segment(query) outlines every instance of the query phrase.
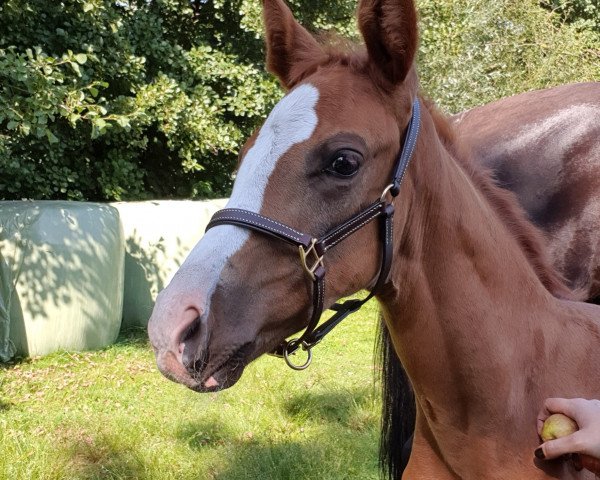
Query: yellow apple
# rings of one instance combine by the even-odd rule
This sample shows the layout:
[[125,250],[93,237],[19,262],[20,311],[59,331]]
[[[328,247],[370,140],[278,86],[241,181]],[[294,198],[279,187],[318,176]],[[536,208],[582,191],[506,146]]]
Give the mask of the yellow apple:
[[578,430],[578,426],[576,422],[569,417],[559,413],[549,416],[544,422],[541,434],[541,437],[544,442],[566,436],[572,434]]

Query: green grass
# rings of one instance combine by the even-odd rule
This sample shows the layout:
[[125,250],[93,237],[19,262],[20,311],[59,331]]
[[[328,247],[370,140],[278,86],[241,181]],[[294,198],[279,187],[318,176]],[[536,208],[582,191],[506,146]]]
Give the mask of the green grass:
[[157,371],[144,332],[129,332],[114,345],[102,351],[79,353],[59,353],[6,366],[0,370],[0,478],[15,479],[302,479],[378,479],[377,452],[380,407],[378,388],[374,386],[373,341],[377,321],[376,304],[371,302],[364,310],[345,320],[314,352],[313,366],[303,372],[293,372],[279,359],[264,356],[248,367],[238,383],[228,390],[212,394],[198,394],[165,379]]

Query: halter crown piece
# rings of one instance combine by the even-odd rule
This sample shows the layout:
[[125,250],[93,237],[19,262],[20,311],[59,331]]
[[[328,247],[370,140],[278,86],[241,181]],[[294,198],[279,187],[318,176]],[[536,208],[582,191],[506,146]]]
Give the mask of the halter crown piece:
[[[412,115],[407,128],[404,143],[393,169],[391,183],[386,186],[380,198],[368,207],[319,238],[298,231],[286,225],[254,212],[233,208],[225,208],[215,213],[208,224],[206,230],[224,224],[240,226],[269,235],[298,247],[302,266],[313,283],[313,305],[311,317],[305,330],[300,337],[283,341],[271,354],[283,358],[290,367],[296,370],[303,370],[310,365],[312,358],[312,348],[339,323],[350,314],[357,311],[382,288],[388,277],[392,263],[393,249],[393,200],[398,195],[403,178],[414,151],[420,128],[420,104],[418,98],[413,103]],[[329,309],[336,312],[319,326],[319,322],[323,311],[325,266],[324,257],[327,251],[377,217],[380,217],[380,237],[382,245],[381,265],[375,286],[364,299],[352,299],[332,305]],[[300,347],[309,355],[303,364],[292,363],[291,357]]]

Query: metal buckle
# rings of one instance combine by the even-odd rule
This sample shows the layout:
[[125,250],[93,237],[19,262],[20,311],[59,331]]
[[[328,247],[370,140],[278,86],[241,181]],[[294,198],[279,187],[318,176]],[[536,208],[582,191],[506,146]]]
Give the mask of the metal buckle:
[[[283,350],[283,356],[287,365],[292,369],[300,371],[305,369],[311,364],[312,358],[312,352],[311,348],[304,342],[299,343],[299,339],[292,339],[285,346]],[[300,346],[303,350],[307,352],[307,358],[304,364],[295,364],[291,361],[290,356],[294,354],[299,348]]]
[[[308,250],[304,250],[304,248],[301,244],[299,247],[299,252],[302,265],[304,269],[313,281],[317,280],[314,273],[319,266],[323,267],[323,256],[319,256],[316,251],[315,244],[316,246],[317,239],[313,238],[309,247]],[[312,253],[314,260],[314,265],[311,267],[308,266],[307,261],[307,257]]]

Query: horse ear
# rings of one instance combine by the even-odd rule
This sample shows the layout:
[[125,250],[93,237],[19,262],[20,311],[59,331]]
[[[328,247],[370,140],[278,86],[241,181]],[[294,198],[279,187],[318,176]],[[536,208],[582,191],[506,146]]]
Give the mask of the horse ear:
[[323,56],[324,52],[313,36],[296,21],[287,5],[281,0],[263,0],[263,16],[266,33],[267,69],[278,77],[283,87],[287,89],[291,88],[298,80],[307,67],[308,62],[313,62]]
[[418,44],[418,29],[416,8],[413,0],[362,0],[358,9],[358,22],[359,28],[365,41],[371,65],[381,74],[385,80],[393,85],[403,82],[411,68],[414,60]]

